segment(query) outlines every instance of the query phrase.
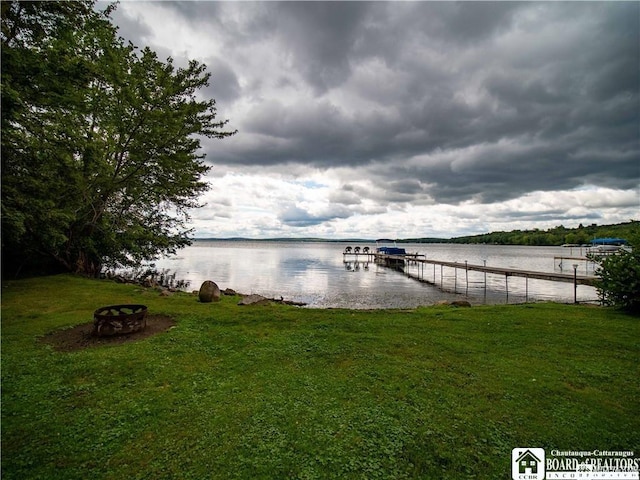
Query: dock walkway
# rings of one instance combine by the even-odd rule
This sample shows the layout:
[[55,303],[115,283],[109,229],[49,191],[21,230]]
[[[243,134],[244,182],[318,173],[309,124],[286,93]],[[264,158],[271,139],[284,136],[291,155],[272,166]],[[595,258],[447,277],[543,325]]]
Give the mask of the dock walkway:
[[598,278],[594,276],[580,275],[572,273],[544,272],[517,269],[501,267],[493,267],[457,262],[453,262],[429,259],[416,255],[407,255],[403,256],[385,255],[376,254],[376,256],[397,260],[405,259],[405,261],[419,263],[439,265],[452,268],[496,274],[508,276],[514,276],[535,279],[550,281],[555,281],[593,286]]
[[[528,299],[528,280],[531,279],[556,282],[570,283],[574,285],[574,301],[577,302],[577,285],[595,286],[597,280],[596,276],[578,274],[576,268],[570,273],[534,271],[502,267],[493,267],[485,265],[470,264],[466,262],[456,262],[431,259],[427,259],[424,255],[418,254],[393,255],[374,252],[366,253],[344,253],[344,258],[353,257],[358,261],[360,257],[365,257],[369,260],[381,265],[402,270],[408,276],[419,281],[437,285],[435,266],[440,265],[440,287],[444,289],[444,281],[443,268],[454,268],[454,290],[457,290],[458,278],[458,270],[465,271],[467,289],[470,283],[468,276],[469,271],[481,272],[485,274],[484,285],[485,292],[487,288],[486,274],[505,276],[505,288],[508,296],[509,292],[508,277],[521,277],[526,279],[525,294]],[[432,281],[425,279],[424,268],[426,264],[434,265]],[[411,273],[411,265],[418,265],[418,273]],[[422,274],[420,274],[420,266],[422,266]]]

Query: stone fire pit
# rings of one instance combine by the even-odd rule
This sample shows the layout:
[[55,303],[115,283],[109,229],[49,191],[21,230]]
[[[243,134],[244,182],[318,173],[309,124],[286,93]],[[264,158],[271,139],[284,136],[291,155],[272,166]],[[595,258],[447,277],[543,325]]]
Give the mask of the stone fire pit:
[[147,307],[145,305],[131,304],[114,305],[98,308],[94,313],[94,322],[92,334],[99,337],[129,334],[143,330],[146,326]]

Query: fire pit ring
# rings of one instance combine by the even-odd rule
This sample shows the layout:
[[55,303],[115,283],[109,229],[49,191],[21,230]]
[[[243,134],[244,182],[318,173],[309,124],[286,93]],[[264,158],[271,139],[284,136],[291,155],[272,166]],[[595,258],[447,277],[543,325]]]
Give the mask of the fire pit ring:
[[146,326],[147,307],[145,305],[133,304],[117,305],[105,306],[97,309],[94,313],[94,321],[92,334],[99,337],[129,334],[143,330]]

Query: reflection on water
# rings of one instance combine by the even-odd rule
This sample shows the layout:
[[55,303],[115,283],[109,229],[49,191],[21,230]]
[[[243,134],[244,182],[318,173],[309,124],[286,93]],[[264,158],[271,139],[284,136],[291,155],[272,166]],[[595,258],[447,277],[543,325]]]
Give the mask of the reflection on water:
[[[178,255],[156,262],[157,268],[168,268],[180,278],[190,281],[192,288],[197,289],[204,280],[214,280],[222,289],[230,288],[243,293],[257,293],[265,296],[303,302],[315,307],[372,308],[408,308],[435,303],[442,300],[454,301],[468,297],[472,303],[513,303],[536,300],[573,301],[573,284],[500,276],[430,265],[412,265],[408,267],[409,272],[433,284],[419,282],[400,272],[376,264],[363,255],[357,258],[343,255],[346,243],[308,242],[252,242],[196,241],[193,245],[180,251]],[[593,274],[593,263],[570,260],[558,260],[553,257],[576,257],[561,247],[526,247],[485,245],[411,244],[402,246],[409,252],[422,254],[431,259],[482,265],[548,272],[559,271],[561,262],[566,272],[568,262],[579,263],[579,274]],[[578,300],[595,300],[597,296],[594,288],[580,285],[578,289]]]
[[362,262],[357,260],[355,261],[348,261],[346,260],[342,263],[344,263],[345,270],[350,271],[357,271],[361,269],[368,270],[369,268],[369,263],[371,262],[365,261]]

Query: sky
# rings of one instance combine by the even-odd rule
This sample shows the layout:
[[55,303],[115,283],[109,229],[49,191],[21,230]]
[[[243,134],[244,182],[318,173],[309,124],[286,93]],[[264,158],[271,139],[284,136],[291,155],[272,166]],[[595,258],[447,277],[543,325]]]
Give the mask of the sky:
[[212,168],[206,179],[212,187],[201,199],[205,206],[191,212],[195,237],[249,237],[387,238],[452,237],[498,231],[618,223],[640,218],[640,2],[211,2],[135,2],[122,0],[112,18],[122,37],[140,47],[150,46],[163,60],[170,56],[178,67],[193,59],[205,64],[212,75],[210,86],[199,93],[217,101],[218,120],[229,120],[228,128],[239,133],[226,139],[202,139],[202,150]]

